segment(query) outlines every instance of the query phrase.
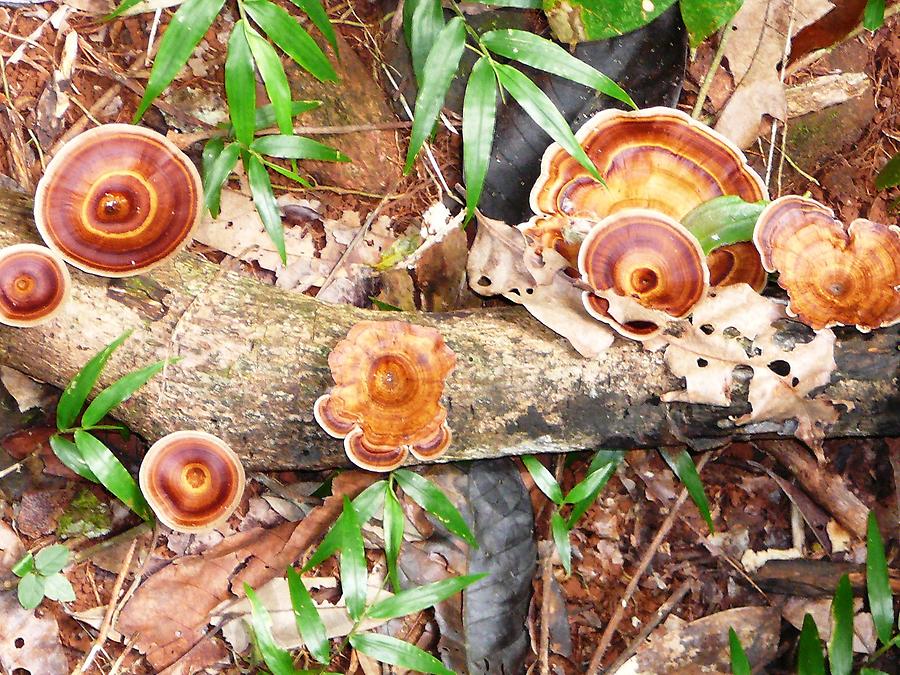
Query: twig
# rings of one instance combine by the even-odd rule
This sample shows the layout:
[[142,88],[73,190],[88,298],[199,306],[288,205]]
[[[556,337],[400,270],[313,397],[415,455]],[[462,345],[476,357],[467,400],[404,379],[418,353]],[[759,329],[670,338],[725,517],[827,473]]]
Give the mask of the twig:
[[539,659],[540,675],[549,675],[549,634],[550,622],[548,616],[550,601],[552,577],[552,560],[555,547],[551,541],[546,540],[540,542],[539,547],[542,570],[542,583],[541,616],[538,651]]
[[[789,55],[795,17],[796,4],[796,0],[791,1],[789,20],[785,41],[781,63],[783,64],[780,75],[780,81],[783,88],[786,72],[786,65]],[[770,146],[768,158],[766,165],[765,185],[767,189],[769,188],[773,165],[775,143],[777,136],[777,118],[773,118],[770,135]],[[787,117],[786,115],[785,126],[782,132],[786,136]]]
[[75,554],[73,558],[73,564],[77,564],[88,560],[97,554],[114,546],[124,541],[135,540],[147,532],[151,531],[151,526],[145,522],[134,527]]
[[0,480],[11,474],[19,471],[29,459],[33,457],[38,451],[36,450],[28,455],[18,462],[0,471]]
[[721,33],[718,47],[698,93],[697,100],[691,114],[692,118],[698,119],[717,71],[724,56],[725,47],[733,31],[733,19],[726,24]]

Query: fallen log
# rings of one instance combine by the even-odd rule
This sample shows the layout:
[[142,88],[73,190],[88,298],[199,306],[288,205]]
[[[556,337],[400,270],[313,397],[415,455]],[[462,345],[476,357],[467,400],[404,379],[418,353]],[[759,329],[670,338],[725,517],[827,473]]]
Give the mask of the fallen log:
[[[135,332],[113,358],[100,381],[104,386],[132,369],[169,356],[181,358],[116,411],[116,416],[149,441],[174,430],[193,428],[214,433],[230,443],[251,469],[323,468],[348,464],[341,443],[327,436],[313,420],[312,404],[332,383],[327,363],[328,353],[354,323],[386,314],[347,306],[326,305],[301,294],[284,291],[216,266],[185,252],[174,261],[144,276],[120,280],[102,279],[73,270],[74,292],[68,310],[55,321],[33,329],[0,328],[0,361],[52,385],[63,386],[92,355],[128,328]],[[661,354],[644,351],[636,344],[621,340],[594,362],[580,357],[568,344],[517,307],[437,314],[389,315],[437,327],[459,358],[444,395],[455,440],[444,460],[472,459],[543,452],[564,452],[604,447],[633,448],[689,441],[701,445],[733,438],[789,437],[793,432],[794,422],[767,422],[737,427],[731,419],[748,411],[745,376],[731,408],[661,403],[660,394],[680,388],[680,381],[667,370]],[[851,330],[840,332],[835,355],[838,370],[824,394],[853,405],[826,433],[830,436],[900,436],[898,327],[863,335]],[[0,245],[36,240],[29,197],[0,191]]]

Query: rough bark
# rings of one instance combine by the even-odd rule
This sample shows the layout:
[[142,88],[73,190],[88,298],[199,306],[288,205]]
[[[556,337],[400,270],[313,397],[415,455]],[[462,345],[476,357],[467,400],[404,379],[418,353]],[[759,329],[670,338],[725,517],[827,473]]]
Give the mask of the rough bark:
[[[144,277],[112,281],[72,271],[75,284],[71,305],[59,319],[35,329],[0,328],[0,361],[57,386],[64,385],[90,356],[129,327],[135,332],[111,361],[100,382],[104,385],[130,370],[168,356],[181,357],[115,413],[134,430],[151,440],[176,429],[197,428],[214,433],[231,443],[250,468],[320,468],[347,464],[341,443],[324,434],[312,418],[312,402],[332,384],[326,355],[352,324],[363,319],[386,318],[384,313],[323,304],[303,295],[284,291],[214,266],[187,252]],[[727,409],[660,403],[659,395],[681,385],[667,370],[659,353],[642,352],[638,345],[621,341],[595,361],[582,359],[563,341],[516,307],[440,314],[390,315],[438,327],[459,358],[444,395],[455,440],[445,460],[471,459],[540,452],[563,452],[604,447],[649,447],[691,440],[790,435],[794,423],[765,423],[736,428],[731,418],[747,408],[746,400]],[[848,330],[837,346],[838,371],[826,394],[855,404],[827,433],[832,436],[900,435],[897,328],[863,336]],[[36,240],[28,198],[0,192],[0,245]]]

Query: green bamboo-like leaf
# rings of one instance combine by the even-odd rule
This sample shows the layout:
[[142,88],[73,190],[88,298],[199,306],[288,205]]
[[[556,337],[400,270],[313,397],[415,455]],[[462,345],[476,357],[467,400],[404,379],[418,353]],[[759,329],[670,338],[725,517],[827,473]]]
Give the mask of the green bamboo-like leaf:
[[349,641],[354,648],[380,662],[424,673],[435,675],[456,675],[452,671],[443,666],[441,662],[430,654],[404,641],[385,635],[370,633],[357,633],[350,636]]
[[[275,125],[276,120],[274,107],[270,104],[257,108],[255,116],[255,127],[257,131],[269,128]],[[321,106],[321,102],[314,100],[293,100],[290,106],[292,118]]]
[[436,518],[447,530],[463,539],[471,546],[477,548],[477,543],[474,536],[462,516],[456,508],[437,486],[427,479],[420,475],[404,469],[399,469],[394,472],[394,478],[408,496],[426,511]]
[[564,502],[574,504],[582,501],[602,489],[616,470],[616,464],[609,464],[599,470],[589,474],[580,482],[573,487],[565,497]]
[[883,644],[887,644],[891,640],[894,620],[893,607],[893,601],[884,544],[874,512],[870,511],[868,516],[867,533],[867,554],[866,569],[867,591],[870,609],[878,637]]
[[885,8],[886,4],[885,0],[868,0],[864,11],[863,26],[867,29],[874,32],[880,28],[884,23]]
[[243,6],[252,19],[268,36],[280,48],[301,67],[321,81],[337,81],[338,77],[328,58],[305,29],[289,14],[282,8],[265,0],[243,0]]
[[685,215],[681,222],[698,240],[705,255],[719,247],[752,240],[754,229],[757,221],[768,202],[764,201],[749,203],[734,195],[728,195],[715,198],[697,206]]
[[367,569],[363,538],[357,515],[349,499],[345,495],[341,524],[341,549],[339,561],[341,584],[345,602],[350,617],[355,620],[359,620],[365,610],[366,599]]
[[140,120],[155,98],[172,82],[208,29],[224,4],[224,0],[187,0],[179,8],[173,16],[161,38],[144,94],[132,121],[135,125]]
[[666,451],[661,451],[662,457],[686,488],[690,497],[697,507],[707,524],[711,532],[714,531],[714,525],[711,517],[709,503],[701,480],[694,463],[689,454],[686,450],[682,450],[673,455]]
[[515,8],[524,9],[542,9],[542,0],[471,0],[474,2],[490,6]]
[[832,626],[832,633],[828,646],[828,652],[830,671],[831,675],[852,675],[853,651],[852,647],[854,634],[853,613],[853,593],[848,574],[843,574],[839,582],[831,604]]
[[597,498],[621,461],[624,455],[622,451],[601,450],[596,452],[588,469],[586,479],[595,473],[605,470],[607,466],[612,466],[612,471],[594,490],[584,498],[573,503],[573,507],[566,520],[566,525],[569,530],[573,529],[580,519]]
[[443,580],[401,592],[378,602],[370,608],[367,616],[374,619],[389,619],[409,615],[435,605],[454,595],[470,585],[485,577],[487,573],[480,573],[448,578]]
[[82,426],[89,427],[99,423],[108,412],[125,401],[156,374],[164,368],[167,362],[165,360],[150,365],[134,372],[127,374],[106,388],[92,401],[83,414],[82,419]]
[[257,138],[251,145],[251,149],[265,155],[282,158],[297,159],[307,159],[321,161],[346,162],[350,161],[348,157],[336,149],[306,137],[289,135],[268,135]]
[[104,22],[114,19],[120,16],[125,12],[139,4],[142,0],[124,0],[121,4],[117,6],[115,10],[102,18]]
[[733,675],[751,675],[751,666],[738,636],[733,628],[729,628],[730,658],[732,670]]
[[696,48],[708,37],[722,26],[735,15],[745,0],[718,0],[714,3],[707,0],[681,0],[680,5],[682,18],[688,31],[691,47]]
[[330,644],[327,637],[325,627],[308,591],[301,578],[292,567],[288,566],[286,572],[290,596],[296,624],[298,631],[311,655],[320,663],[326,664],[330,663]]
[[525,75],[513,67],[499,63],[495,65],[501,84],[533,120],[541,127],[565,150],[574,158],[596,179],[602,182],[602,178],[594,165],[578,142],[565,119],[546,94],[542,91]]
[[273,675],[295,675],[296,672],[290,654],[275,643],[272,633],[272,620],[268,611],[260,601],[251,587],[245,583],[244,590],[251,606],[251,624],[254,640],[267,666],[271,670]]
[[69,549],[63,545],[58,544],[46,547],[37,552],[34,557],[34,567],[41,575],[48,576],[60,572],[66,565],[70,559],[71,553]]
[[389,482],[385,487],[385,501],[383,522],[385,558],[387,563],[390,581],[394,592],[398,592],[401,588],[398,575],[397,564],[403,540],[405,521],[403,510],[391,487]]
[[72,602],[76,600],[76,595],[72,586],[68,579],[62,573],[55,573],[45,578],[44,590],[44,594],[48,599],[59,602]]
[[466,191],[467,222],[473,216],[481,195],[490,162],[496,119],[496,100],[497,96],[496,79],[488,57],[482,57],[477,61],[472,70],[467,83],[463,106],[463,168]]
[[111,355],[130,335],[132,331],[128,330],[93,357],[69,383],[60,398],[57,408],[57,426],[60,431],[70,429],[75,422],[90,392]]
[[881,190],[900,185],[900,152],[891,158],[882,168],[876,178],[875,185],[877,189]]
[[453,17],[438,35],[426,60],[423,72],[423,80],[419,89],[415,105],[414,118],[404,172],[409,173],[416,157],[432,130],[440,112],[448,89],[459,64],[466,40],[465,24],[460,17]]
[[859,672],[859,675],[889,675],[884,671],[880,670],[866,667],[862,667]]
[[18,585],[17,592],[18,599],[21,606],[26,609],[34,609],[39,605],[44,596],[44,592],[45,578],[39,575],[34,572],[30,572],[23,576]]
[[571,543],[569,537],[569,529],[565,521],[562,517],[558,510],[554,510],[551,519],[551,533],[559,556],[566,574],[571,574]]
[[50,439],[50,446],[56,456],[66,467],[87,480],[99,483],[98,479],[90,468],[73,442],[58,434],[54,434]]
[[287,264],[283,225],[281,219],[280,211],[275,198],[270,179],[265,167],[256,155],[245,155],[245,165],[254,205],[269,236],[276,248],[283,264]]
[[264,158],[260,159],[265,167],[269,168],[307,188],[311,188],[311,183],[305,178],[299,174],[291,170],[281,166]]
[[[291,107],[292,98],[288,79],[278,54],[269,42],[247,23],[244,23],[246,37],[254,60],[262,78],[268,96],[271,102],[279,130],[284,134],[291,134],[293,130]],[[254,112],[254,127],[255,125],[255,110]]]
[[404,14],[408,14],[408,19],[404,18],[404,29],[408,26],[407,43],[410,49],[410,54],[417,83],[422,86],[428,56],[436,42],[438,36],[445,25],[441,0],[410,0],[408,9],[404,6]]
[[225,145],[225,137],[220,135],[211,137],[205,144],[202,152],[201,163],[201,174],[204,187],[209,183],[209,175],[214,164],[224,149]]
[[80,429],[74,432],[75,445],[86,463],[102,485],[139,516],[145,520],[152,520],[152,514],[140,490],[138,484],[112,452],[99,440],[90,434]]
[[291,2],[304,11],[313,23],[323,35],[335,51],[335,55],[339,53],[337,38],[334,28],[322,4],[317,0],[291,0]]
[[230,117],[236,138],[242,145],[248,145],[253,141],[256,104],[256,84],[253,60],[245,28],[246,23],[240,19],[234,26],[227,47],[227,55],[225,65],[225,87]]
[[35,565],[34,560],[34,555],[30,552],[26,552],[24,556],[13,565],[10,570],[13,574],[21,578],[30,572],[34,570]]
[[815,621],[811,615],[807,613],[804,618],[799,642],[798,657],[798,675],[826,675],[824,656],[817,627]]
[[608,96],[625,103],[634,109],[638,108],[632,99],[615,81],[576,57],[559,45],[529,31],[510,29],[487,31],[481,37],[482,41],[489,50],[504,57],[556,75],[594,89]]
[[551,472],[535,457],[528,455],[524,455],[521,459],[526,468],[538,487],[545,495],[549,499],[556,504],[560,505],[564,503],[562,489]]
[[213,218],[218,217],[220,210],[220,201],[221,191],[229,176],[234,169],[241,151],[240,145],[236,143],[229,143],[218,155],[204,176],[204,192],[205,204]]

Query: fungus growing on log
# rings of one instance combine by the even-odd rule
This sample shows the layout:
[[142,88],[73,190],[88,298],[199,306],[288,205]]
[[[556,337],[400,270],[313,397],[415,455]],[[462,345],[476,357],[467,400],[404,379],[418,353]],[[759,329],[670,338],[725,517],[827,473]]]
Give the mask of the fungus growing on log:
[[333,437],[342,438],[348,458],[362,468],[373,471],[390,471],[401,465],[410,451],[419,460],[433,460],[445,452],[451,441],[451,432],[446,422],[447,411],[440,402],[445,380],[456,364],[455,354],[446,345],[440,333],[434,329],[399,321],[365,321],[355,325],[329,355],[328,361],[336,386],[316,401],[314,408],[315,418],[323,429]]
[[64,307],[69,297],[71,289],[70,275],[63,261],[48,248],[33,244],[16,244],[0,250],[0,323],[16,327],[30,327],[46,322],[54,318]]
[[229,446],[216,436],[201,431],[178,431],[161,438],[148,451],[141,465],[139,479],[141,489],[148,503],[160,521],[174,530],[184,532],[196,532],[210,530],[224,523],[240,504],[245,485],[245,472],[239,459]]
[[774,201],[760,215],[753,238],[766,270],[779,273],[778,284],[787,291],[790,300],[788,312],[816,330],[837,325],[854,325],[863,333],[900,322],[900,227],[859,219],[846,226],[835,218],[831,209],[813,200],[796,196],[787,196]]
[[759,254],[752,242],[740,242],[735,244],[719,247],[710,252],[706,259],[710,275],[710,286],[718,287],[732,285],[740,283],[746,283],[758,293],[762,292],[767,282],[767,274],[761,263]]
[[191,161],[165,137],[149,129],[125,124],[108,124],[82,133],[66,144],[50,163],[38,185],[34,202],[35,223],[45,243],[75,267],[94,274],[109,277],[124,277],[140,274],[168,260],[187,244],[203,210],[203,193],[199,174]]

